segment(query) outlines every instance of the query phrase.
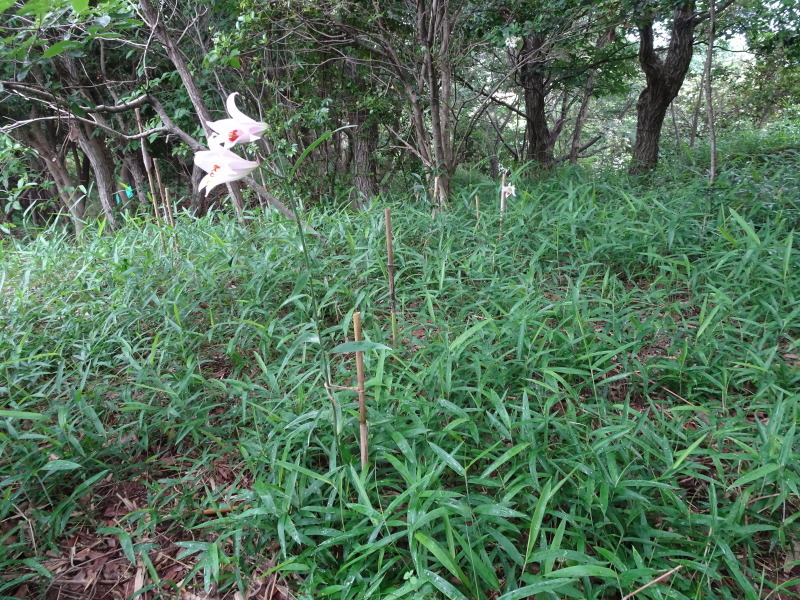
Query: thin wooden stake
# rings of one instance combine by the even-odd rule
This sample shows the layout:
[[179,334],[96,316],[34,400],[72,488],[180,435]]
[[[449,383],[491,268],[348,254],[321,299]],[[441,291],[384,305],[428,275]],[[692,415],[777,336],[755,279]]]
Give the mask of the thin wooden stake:
[[506,174],[503,172],[500,193],[500,208],[499,225],[500,231],[499,238],[502,239],[503,235],[503,221],[506,203]]
[[160,175],[160,171],[158,168],[156,160],[153,160],[153,165],[156,177],[157,187],[159,194],[161,202],[164,203],[165,199],[164,187]]
[[175,224],[173,211],[170,198],[169,189],[164,187],[164,196],[165,204],[167,212],[169,224],[174,228]]
[[[367,464],[368,450],[367,420],[365,396],[364,370],[363,355],[361,351],[356,351],[357,384],[359,403],[360,437],[361,464],[362,468]],[[353,314],[353,321],[355,341],[362,341],[361,316],[360,311]]]
[[[147,150],[145,138],[141,138],[140,142],[143,162],[148,179],[151,195],[151,199],[153,204],[154,216],[158,224],[159,218],[156,193],[151,170],[152,161]],[[143,132],[143,128],[141,119],[140,110],[136,107],[135,112],[140,135]]]
[[480,207],[479,198],[477,194],[475,196],[475,201],[476,219],[476,223],[479,221],[480,217]]
[[164,188],[164,201],[167,214],[168,221],[172,229],[173,243],[176,253],[180,251],[178,240],[178,236],[177,231],[175,228],[175,224],[171,201],[170,197],[169,188]]
[[500,209],[501,221],[505,211],[506,203],[506,192],[505,194],[506,186],[506,176],[505,172],[502,176],[502,179],[500,195]]
[[393,347],[396,347],[397,341],[397,327],[396,300],[394,280],[393,242],[391,219],[391,209],[386,206],[385,211],[386,245],[387,247],[387,264],[389,284],[390,301],[392,336],[392,341]]

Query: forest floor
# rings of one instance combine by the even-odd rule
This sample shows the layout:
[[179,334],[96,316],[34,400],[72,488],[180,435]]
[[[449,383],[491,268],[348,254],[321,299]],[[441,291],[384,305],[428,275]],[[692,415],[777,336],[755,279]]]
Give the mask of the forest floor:
[[[174,229],[132,219],[114,233],[90,224],[79,243],[56,230],[2,245],[0,340],[0,596],[15,598],[351,599],[770,598],[800,598],[800,271],[798,154],[770,158],[741,152],[709,190],[698,173],[662,171],[649,180],[566,171],[539,181],[514,179],[518,194],[499,215],[496,182],[465,184],[451,208],[436,212],[411,202],[379,203],[362,213],[312,210],[306,218],[328,240],[308,239],[309,271],[295,225],[273,214],[254,214],[244,227],[222,213],[196,219],[182,215]],[[353,311],[362,312],[364,337],[369,464],[360,466],[355,346],[334,347],[353,338]],[[398,336],[392,340],[384,214],[392,207]]]

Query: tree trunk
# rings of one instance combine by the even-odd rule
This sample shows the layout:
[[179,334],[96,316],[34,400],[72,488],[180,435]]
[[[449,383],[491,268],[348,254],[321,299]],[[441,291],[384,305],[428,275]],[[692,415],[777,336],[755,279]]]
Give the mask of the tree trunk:
[[[211,120],[211,115],[203,99],[199,88],[183,57],[177,44],[172,38],[163,21],[162,17],[157,11],[150,0],[140,0],[140,5],[148,23],[163,46],[169,58],[175,67],[182,81],[203,128],[208,136],[209,132],[207,122]],[[244,200],[238,183],[227,183],[239,221],[243,223]]]
[[132,186],[139,202],[137,209],[149,209],[150,203],[146,193],[149,188],[149,185],[142,161],[141,154],[137,152],[125,152],[123,160],[131,175],[133,182]]
[[361,209],[377,194],[377,187],[373,155],[377,148],[378,138],[378,128],[375,122],[360,123],[353,136],[353,150],[352,159],[353,182],[358,198],[354,204],[354,208]]
[[76,187],[74,179],[68,170],[62,156],[57,149],[58,141],[50,125],[45,125],[45,132],[40,128],[38,123],[34,123],[23,134],[25,141],[30,147],[35,149],[53,179],[59,197],[71,218],[76,236],[80,235],[84,227],[85,197]]
[[658,162],[660,136],[667,111],[672,101],[680,91],[691,61],[693,53],[694,32],[697,22],[694,12],[694,0],[691,0],[673,12],[673,22],[668,51],[664,58],[659,57],[654,47],[653,14],[649,15],[638,27],[640,35],[639,62],[646,77],[647,83],[637,102],[637,122],[636,137],[630,169],[631,173],[644,173],[654,169]]
[[[592,94],[595,86],[597,75],[597,68],[593,68],[590,72],[584,87],[584,93],[580,107],[577,115],[572,138],[569,159],[570,164],[576,164],[581,150],[581,139],[583,130],[588,114],[588,110]],[[595,46],[598,51],[603,49],[607,44],[614,41],[615,37],[615,31],[613,28],[599,38]]]
[[707,114],[709,134],[710,154],[709,183],[713,185],[716,178],[717,163],[716,148],[715,119],[713,100],[712,70],[713,62],[713,50],[715,35],[715,0],[710,0],[709,9],[709,15],[708,46],[705,67],[705,94],[707,101]]
[[456,166],[454,158],[453,141],[449,117],[451,105],[452,70],[453,66],[450,57],[451,32],[452,26],[448,0],[434,1],[429,7],[425,0],[417,0],[417,34],[420,45],[424,49],[422,71],[425,77],[429,94],[431,134],[435,162],[433,166],[435,199],[442,206],[446,205],[451,192],[451,179],[455,172]]
[[111,227],[116,227],[117,223],[114,214],[114,204],[113,199],[114,187],[114,168],[111,155],[100,137],[92,134],[91,130],[87,131],[81,126],[77,140],[79,145],[91,164],[95,177],[96,188],[105,217]]
[[520,57],[523,62],[521,70],[521,78],[524,91],[526,124],[526,158],[535,162],[542,168],[548,168],[552,166],[554,160],[551,140],[551,135],[548,125],[546,113],[546,100],[547,92],[545,80],[543,73],[539,66],[541,50],[544,40],[535,32],[524,37],[523,49]]

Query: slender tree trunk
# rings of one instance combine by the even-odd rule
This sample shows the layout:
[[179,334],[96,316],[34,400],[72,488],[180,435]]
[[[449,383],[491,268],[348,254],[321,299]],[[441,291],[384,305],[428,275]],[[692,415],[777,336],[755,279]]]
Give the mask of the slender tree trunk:
[[[581,104],[579,108],[573,132],[569,157],[570,164],[576,164],[580,153],[582,132],[588,115],[588,110],[595,84],[597,75],[597,69],[592,69],[587,79]],[[598,51],[603,49],[607,43],[615,41],[615,30],[612,28],[611,30],[600,37],[595,46]]]
[[651,15],[638,25],[640,37],[639,62],[645,74],[647,83],[637,102],[637,122],[636,137],[630,169],[630,173],[642,173],[652,170],[658,163],[660,137],[666,113],[672,101],[680,91],[691,61],[693,52],[694,32],[697,22],[694,12],[694,0],[691,0],[673,12],[672,30],[668,50],[663,60],[657,53],[654,46],[653,16]]
[[670,106],[670,111],[676,143],[676,147],[680,148],[681,144],[680,133],[677,120],[675,105],[674,101]]
[[544,76],[539,66],[540,51],[544,41],[538,34],[533,33],[525,36],[521,56],[523,63],[521,70],[521,78],[524,91],[526,123],[526,155],[528,159],[534,161],[542,168],[549,168],[553,163],[553,154],[551,142],[551,135],[548,125],[546,113],[546,99],[547,93]]
[[717,166],[716,146],[715,123],[715,114],[713,102],[712,68],[713,64],[713,50],[715,35],[715,0],[710,0],[709,11],[708,46],[705,67],[705,94],[707,101],[707,114],[709,134],[710,152],[709,183],[713,185],[715,181]]
[[[209,134],[207,122],[212,120],[210,113],[203,99],[201,92],[184,59],[177,44],[172,38],[162,19],[162,15],[157,11],[150,0],[140,0],[140,4],[149,26],[153,29],[156,36],[163,46],[168,56],[178,72],[203,128],[207,135]],[[243,221],[244,200],[238,183],[227,183],[239,221]]]
[[689,143],[689,148],[694,149],[698,131],[699,117],[704,93],[705,81],[705,71],[701,76],[701,81],[699,82],[697,94],[694,105],[694,109],[692,113],[692,118]]
[[[452,27],[448,0],[436,0],[428,7],[426,0],[417,0],[418,41],[424,49],[423,68],[429,93],[430,107],[431,137],[433,146],[435,186],[438,202],[444,206],[451,192],[451,179],[455,172],[455,166],[449,116],[450,102],[450,91],[452,83],[452,64],[450,60],[451,26]],[[438,43],[438,51],[434,57],[435,47]]]

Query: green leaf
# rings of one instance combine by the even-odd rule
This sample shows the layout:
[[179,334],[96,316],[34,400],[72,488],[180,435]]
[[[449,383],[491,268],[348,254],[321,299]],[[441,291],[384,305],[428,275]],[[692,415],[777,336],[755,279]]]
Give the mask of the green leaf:
[[326,477],[299,465],[279,460],[274,460],[272,464],[280,466],[288,470],[298,472],[312,478],[323,482],[332,486],[334,486],[333,481]]
[[11,7],[14,3],[15,0],[0,0],[0,12],[2,12],[6,10]]
[[59,354],[54,352],[47,353],[43,353],[21,358],[11,360],[0,363],[0,367],[24,361],[37,359],[50,356],[59,356]]
[[617,573],[610,568],[594,565],[577,565],[564,568],[545,574],[545,577],[572,577],[576,578],[585,577],[601,577],[618,578]]
[[72,0],[71,4],[73,9],[77,13],[81,13],[87,10],[89,4],[89,0]]
[[340,344],[334,347],[330,352],[333,353],[343,353],[362,352],[374,350],[391,350],[391,348],[383,344],[370,341],[363,340],[361,341],[353,341]]
[[746,233],[749,238],[756,244],[759,245],[761,244],[761,240],[754,230],[753,226],[743,219],[744,218],[740,215],[732,208],[729,208],[730,212],[734,218]]
[[50,419],[48,417],[39,413],[15,410],[0,410],[0,418],[6,417],[7,418],[13,418],[26,419],[38,421],[46,421]]
[[742,486],[761,478],[781,468],[781,465],[774,463],[770,464],[764,465],[746,474],[735,481],[728,487],[728,490]]
[[299,166],[303,161],[317,146],[336,133],[345,129],[355,127],[355,125],[347,125],[332,131],[327,132],[318,138],[308,147],[304,151],[295,163],[289,173],[288,178],[292,179]]
[[687,448],[678,455],[673,465],[668,469],[667,474],[677,470],[679,467],[686,459],[704,440],[707,436],[707,434],[704,434]]
[[466,471],[462,465],[450,454],[440,447],[432,442],[428,442],[432,450],[452,469],[459,475],[466,478]]
[[437,590],[438,590],[449,600],[467,600],[467,598],[456,588],[453,585],[436,573],[428,570],[425,570],[423,574]]
[[449,350],[451,353],[457,348],[465,343],[467,339],[468,339],[489,323],[494,322],[490,319],[486,319],[478,322],[469,328],[455,339],[449,346]]
[[481,477],[486,477],[516,455],[530,446],[530,442],[525,442],[517,445],[507,451],[492,463],[487,468],[481,475]]
[[41,17],[47,13],[50,9],[50,0],[31,0],[21,7],[17,12],[18,15],[27,15],[32,14],[37,17]]
[[572,583],[575,579],[553,579],[551,580],[543,580],[509,592],[499,597],[498,600],[518,600],[530,597],[536,594],[552,591]]
[[451,555],[434,540],[420,532],[414,533],[414,538],[431,552],[438,561],[444,567],[463,584],[470,589],[469,581],[465,574],[455,561]]
[[81,469],[83,465],[67,460],[55,460],[47,463],[41,470],[51,472],[57,471],[61,471]]
[[532,551],[536,544],[538,539],[539,533],[547,505],[551,497],[552,480],[548,480],[543,488],[538,502],[533,514],[529,528],[528,539],[524,564],[528,564]]

